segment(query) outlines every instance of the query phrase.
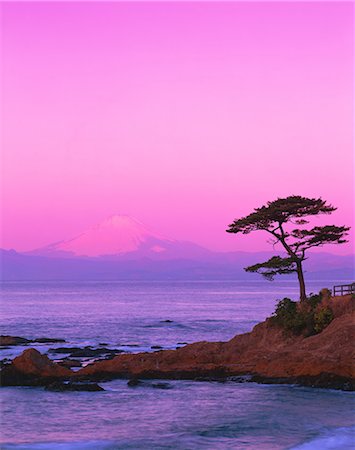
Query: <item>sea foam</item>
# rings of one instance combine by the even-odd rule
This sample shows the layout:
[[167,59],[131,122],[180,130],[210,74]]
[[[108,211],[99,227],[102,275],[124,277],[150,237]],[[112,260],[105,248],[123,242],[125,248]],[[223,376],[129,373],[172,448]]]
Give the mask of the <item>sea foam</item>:
[[353,427],[345,427],[329,430],[325,432],[313,439],[291,448],[291,450],[334,450],[338,449],[345,450],[353,450],[355,441],[355,426]]

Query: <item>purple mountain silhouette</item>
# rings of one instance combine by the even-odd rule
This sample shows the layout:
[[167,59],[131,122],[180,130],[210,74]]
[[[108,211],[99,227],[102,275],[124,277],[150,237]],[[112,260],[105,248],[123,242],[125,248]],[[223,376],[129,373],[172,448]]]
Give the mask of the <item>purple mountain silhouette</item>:
[[[72,239],[65,240],[25,253],[19,253],[13,250],[0,250],[0,274],[2,280],[78,280],[171,279],[204,279],[244,280],[261,279],[259,275],[247,273],[242,268],[269,259],[276,252],[213,252],[191,242],[174,240],[153,232],[139,221],[128,216],[115,215],[90,228]],[[306,278],[333,279],[354,279],[354,255],[338,255],[318,252],[310,254],[305,263]]]

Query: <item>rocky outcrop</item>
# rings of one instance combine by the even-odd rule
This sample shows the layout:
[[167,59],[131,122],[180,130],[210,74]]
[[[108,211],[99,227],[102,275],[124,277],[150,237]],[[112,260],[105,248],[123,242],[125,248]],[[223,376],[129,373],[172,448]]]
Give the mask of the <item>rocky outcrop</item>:
[[31,343],[31,340],[22,337],[6,335],[1,335],[0,338],[0,346],[8,346],[21,345],[25,345]]
[[1,335],[0,338],[0,346],[10,346],[23,345],[27,345],[31,343],[64,343],[65,341],[64,339],[50,338],[45,337],[34,339],[27,339],[22,337],[6,335]]
[[354,353],[353,340],[355,332],[354,309],[354,300],[349,296],[327,299],[327,305],[333,310],[334,320],[321,333],[310,337],[296,336],[287,333],[269,319],[255,326],[252,332],[236,336],[228,342],[201,342],[189,345],[177,350],[169,350],[147,353],[120,355],[108,361],[97,362],[78,371],[75,376],[91,378],[105,376],[143,378],[184,378],[207,377],[225,377],[246,374],[254,374],[254,380],[269,382],[273,380],[299,382],[303,384],[350,389],[355,378],[353,360]]
[[53,362],[45,355],[43,355],[38,351],[31,348],[26,350],[19,356],[14,359],[12,363],[13,368],[20,372],[25,374],[30,375],[45,377],[52,377],[59,378],[69,376],[73,373],[68,369],[64,368]]
[[[52,362],[45,356],[33,349],[26,350],[9,365],[5,366],[2,372],[5,385],[34,384],[48,384],[49,380],[55,380],[69,378],[73,381],[104,380],[120,377],[135,380],[146,378],[175,379],[224,379],[231,376],[237,381],[252,381],[272,383],[298,383],[310,386],[354,390],[355,369],[353,363],[354,350],[353,339],[355,334],[354,299],[350,296],[342,296],[324,300],[325,304],[332,309],[334,320],[320,333],[309,337],[292,335],[277,325],[270,318],[255,326],[251,332],[236,336],[228,342],[199,342],[174,350],[163,350],[150,353],[126,354],[119,355],[109,360],[98,361],[75,372]],[[132,387],[137,382],[131,381]],[[248,379],[242,376],[249,374]]]
[[1,373],[1,385],[5,386],[28,385],[44,385],[57,379],[66,379],[71,377],[74,373],[69,369],[61,366],[53,362],[45,355],[32,348],[26,350],[19,356],[14,359],[11,364],[5,366]]

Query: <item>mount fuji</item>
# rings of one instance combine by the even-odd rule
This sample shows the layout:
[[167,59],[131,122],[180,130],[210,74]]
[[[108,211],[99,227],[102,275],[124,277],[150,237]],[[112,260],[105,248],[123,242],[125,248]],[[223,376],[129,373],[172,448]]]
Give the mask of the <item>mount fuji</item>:
[[141,222],[127,215],[114,215],[97,224],[75,237],[70,239],[54,243],[26,253],[32,255],[52,257],[79,258],[122,259],[136,259],[147,258],[156,260],[167,259],[194,259],[208,256],[212,252],[194,243],[174,240],[153,232]]

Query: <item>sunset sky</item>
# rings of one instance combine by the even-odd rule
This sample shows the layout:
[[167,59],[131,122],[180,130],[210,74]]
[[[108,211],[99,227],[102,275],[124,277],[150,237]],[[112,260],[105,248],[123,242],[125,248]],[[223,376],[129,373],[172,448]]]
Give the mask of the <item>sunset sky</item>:
[[[190,240],[215,250],[263,250],[269,248],[263,233],[242,237],[224,233],[228,223],[270,200],[293,194],[322,197],[340,209],[325,221],[342,225],[354,225],[353,100],[353,3],[114,3],[28,3],[2,3],[2,125],[3,129],[2,184],[2,248],[28,250],[71,237],[113,214],[127,214],[137,218],[158,232],[176,239]],[[350,254],[354,248],[349,244],[338,249],[328,245],[324,250]],[[314,218],[315,225],[324,222]]]

